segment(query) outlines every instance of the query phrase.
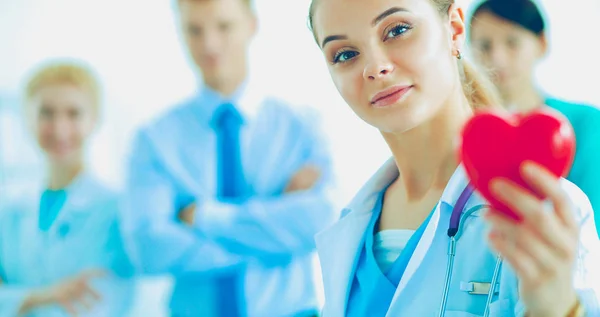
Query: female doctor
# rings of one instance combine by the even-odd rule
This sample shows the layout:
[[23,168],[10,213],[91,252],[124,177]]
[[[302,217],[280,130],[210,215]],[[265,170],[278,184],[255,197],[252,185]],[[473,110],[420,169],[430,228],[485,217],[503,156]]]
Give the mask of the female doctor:
[[494,180],[491,185],[495,196],[523,216],[524,222],[517,224],[487,212],[487,203],[470,189],[465,172],[456,158],[455,149],[462,127],[473,113],[473,108],[499,104],[474,71],[462,58],[461,52],[465,38],[464,12],[453,0],[373,0],[367,1],[313,0],[310,10],[310,22],[315,38],[325,57],[332,78],[339,92],[355,113],[368,123],[379,129],[394,156],[368,182],[344,211],[341,221],[317,236],[325,290],[324,317],[355,316],[419,316],[531,316],[556,317],[577,316],[586,310],[589,316],[600,314],[598,307],[597,277],[599,244],[589,201],[577,187],[565,180],[556,181],[546,169],[531,163],[522,164],[522,176],[552,203],[545,204],[527,191],[503,179]]
[[123,250],[117,221],[118,203],[117,196],[86,171],[84,160],[84,148],[95,126],[99,111],[99,88],[95,78],[87,67],[77,62],[52,62],[40,68],[28,82],[25,93],[25,113],[30,129],[46,159],[47,175],[40,188],[1,204],[0,220],[0,316],[124,316],[129,307],[133,290],[133,281],[128,278],[133,271]]
[[567,179],[582,189],[589,199],[596,214],[596,228],[600,227],[600,167],[597,163],[600,159],[600,128],[600,109],[591,106],[576,104],[550,97],[536,87],[534,75],[536,65],[547,52],[548,48],[547,24],[537,5],[532,0],[487,0],[478,4],[473,11],[469,42],[477,62],[483,65],[490,71],[490,75],[501,94],[504,104],[511,110],[527,112],[545,105],[559,111],[569,119],[576,133],[577,151],[574,163]]

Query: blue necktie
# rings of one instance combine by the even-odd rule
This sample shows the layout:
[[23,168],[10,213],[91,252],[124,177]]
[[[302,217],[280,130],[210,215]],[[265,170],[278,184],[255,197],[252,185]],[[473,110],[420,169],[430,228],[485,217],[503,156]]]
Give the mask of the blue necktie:
[[[217,184],[219,198],[229,201],[235,201],[243,198],[245,194],[245,182],[242,168],[240,148],[240,129],[243,123],[243,119],[241,115],[234,105],[228,103],[220,106],[216,111],[213,117],[213,125],[216,131],[217,143],[217,154],[218,176]],[[219,276],[216,281],[217,285],[217,300],[219,315],[221,317],[235,317],[242,316],[242,308],[239,299],[242,290],[241,288],[242,276],[236,272],[232,272],[225,275]]]

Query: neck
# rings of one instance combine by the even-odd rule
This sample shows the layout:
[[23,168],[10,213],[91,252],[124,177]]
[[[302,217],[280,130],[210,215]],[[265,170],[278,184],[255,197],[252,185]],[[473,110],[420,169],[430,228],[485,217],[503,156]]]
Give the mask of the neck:
[[80,160],[75,163],[71,163],[67,164],[62,163],[50,163],[49,169],[49,173],[48,188],[52,190],[58,190],[66,188],[84,169],[83,164]]
[[393,155],[399,171],[399,176],[393,186],[402,192],[407,202],[423,200],[429,194],[442,192],[459,164],[456,154],[456,142],[466,121],[473,114],[468,102],[461,91],[458,97],[444,106],[432,120],[412,130],[399,134],[384,134],[385,139]]
[[208,87],[217,92],[223,96],[228,97],[234,94],[247,78],[247,71],[245,68],[234,76],[227,78],[203,78],[204,82]]
[[509,106],[509,110],[515,110],[519,112],[528,112],[538,108],[544,104],[544,100],[536,88],[532,85],[524,85],[514,91],[510,91],[502,92],[502,97],[505,105]]

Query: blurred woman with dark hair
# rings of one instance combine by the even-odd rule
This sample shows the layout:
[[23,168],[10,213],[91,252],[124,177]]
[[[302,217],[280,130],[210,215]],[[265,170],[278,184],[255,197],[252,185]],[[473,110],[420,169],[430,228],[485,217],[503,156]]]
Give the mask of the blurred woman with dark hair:
[[538,6],[532,0],[487,0],[478,4],[474,10],[471,19],[470,42],[475,60],[490,71],[490,76],[496,85],[503,99],[503,104],[511,110],[521,112],[527,112],[543,106],[548,106],[562,113],[570,122],[575,130],[577,147],[574,164],[567,178],[581,188],[589,198],[596,213],[596,226],[600,229],[600,168],[598,164],[600,157],[600,110],[594,107],[572,103],[554,98],[541,90],[535,84],[534,72],[537,62],[541,60],[548,51],[548,43],[547,24]]

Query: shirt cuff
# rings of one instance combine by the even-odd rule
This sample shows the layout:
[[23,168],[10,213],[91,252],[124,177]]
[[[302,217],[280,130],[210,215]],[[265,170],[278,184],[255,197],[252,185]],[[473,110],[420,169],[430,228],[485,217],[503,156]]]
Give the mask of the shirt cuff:
[[1,286],[3,290],[0,290],[0,316],[18,316],[18,313],[22,306],[25,300],[30,293],[31,289],[24,287],[17,287],[5,284]]
[[229,227],[233,221],[236,210],[236,206],[232,204],[209,199],[210,200],[204,200],[200,202],[197,201],[196,210],[196,215],[194,221],[194,227],[196,228],[205,234],[211,236],[224,230],[223,228]]
[[577,291],[578,296],[581,303],[585,310],[587,316],[600,316],[600,304],[595,291],[592,289],[582,289]]

